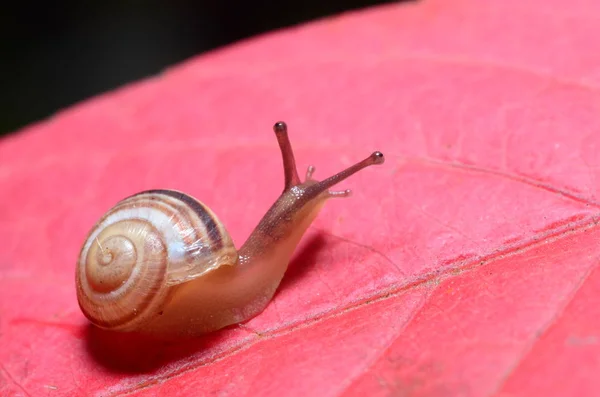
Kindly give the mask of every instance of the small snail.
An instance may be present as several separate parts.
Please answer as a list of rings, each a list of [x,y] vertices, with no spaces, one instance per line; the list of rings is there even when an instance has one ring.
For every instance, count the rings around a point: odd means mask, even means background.
[[[384,163],[383,153],[375,152],[365,159],[339,173],[321,181],[312,178],[315,167],[308,166],[305,182],[300,181],[285,122],[278,122],[273,126],[282,153],[285,182],[285,189],[238,251],[224,226],[210,209],[189,195],[174,190],[148,190],[121,200],[100,219],[89,233],[81,250],[76,269],[77,298],[82,312],[94,325],[105,329],[128,332],[132,331],[162,335],[198,335],[247,321],[262,312],[272,298],[282,279],[294,250],[308,227],[329,198],[350,196],[350,191],[329,191],[331,187],[367,166]]]

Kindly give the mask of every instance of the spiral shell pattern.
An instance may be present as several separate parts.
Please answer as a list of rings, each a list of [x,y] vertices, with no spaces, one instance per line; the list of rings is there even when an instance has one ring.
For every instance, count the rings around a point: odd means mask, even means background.
[[[81,250],[76,273],[77,294],[80,307],[90,321],[103,328],[126,330],[133,329],[161,311],[172,286],[192,280],[222,265],[236,265],[238,257],[230,235],[212,211],[199,201],[183,193],[170,190],[150,190],[127,198],[119,202],[100,219],[90,232]]]

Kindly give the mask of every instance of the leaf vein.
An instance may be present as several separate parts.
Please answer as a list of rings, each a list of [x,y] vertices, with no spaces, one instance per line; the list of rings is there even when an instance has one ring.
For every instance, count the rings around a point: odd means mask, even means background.
[[[579,195],[573,192],[553,186],[540,180],[523,175],[514,174],[497,170],[459,162],[457,161],[446,161],[425,157],[415,157],[406,159],[410,161],[418,162],[440,166],[453,168],[485,174],[493,175],[549,192],[569,199],[581,203],[598,208],[600,208],[600,202]]]
[[[553,317],[546,323],[541,326],[539,330],[531,340],[525,347],[519,356],[502,377],[498,383],[497,388],[489,395],[492,396],[498,395],[511,376],[515,373],[525,360],[526,358],[530,356],[534,348],[542,338],[563,315],[572,301],[574,300],[578,292],[588,279],[593,272],[599,267],[600,261],[599,259],[595,264],[596,265],[590,267],[586,273],[581,278],[572,290],[567,298],[560,306]]]
[[[26,390],[24,386],[23,386],[18,382],[15,379],[2,363],[0,363],[0,368],[5,374],[10,381],[14,384],[26,395],[30,397],[31,397],[31,394]]]

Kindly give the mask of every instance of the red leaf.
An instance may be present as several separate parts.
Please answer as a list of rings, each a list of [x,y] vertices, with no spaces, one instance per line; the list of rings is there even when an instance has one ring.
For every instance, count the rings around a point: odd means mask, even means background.
[[[154,78],[73,107],[0,143],[0,241],[0,394],[5,395],[168,395],[307,396],[393,395],[428,396],[594,396],[600,387],[600,277],[599,262],[600,100],[599,3],[595,1],[428,1],[367,10],[293,29],[194,59]],[[122,336],[116,340],[88,326],[76,303],[73,267],[83,238],[96,219],[119,199],[139,190],[155,187],[182,189],[200,198],[218,213],[239,245],[281,190],[283,180],[277,146],[270,127],[279,118],[288,122],[299,165],[317,164],[317,176],[328,175],[380,148],[387,156],[386,165],[364,171],[342,185],[355,189],[354,197],[329,203],[308,232],[273,303],[245,328],[234,328],[188,342],[152,344]]]

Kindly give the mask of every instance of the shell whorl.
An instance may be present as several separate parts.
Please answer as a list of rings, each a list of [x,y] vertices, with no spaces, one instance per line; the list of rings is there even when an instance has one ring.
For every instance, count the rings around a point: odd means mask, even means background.
[[[82,248],[77,266],[76,279],[79,305],[88,319],[100,327],[125,330],[132,329],[160,312],[168,299],[170,287],[195,279],[223,265],[236,265],[238,257],[233,242],[226,229],[210,209],[192,197],[180,192],[169,190],[149,190],[129,197],[119,202],[102,217],[90,232]]]

